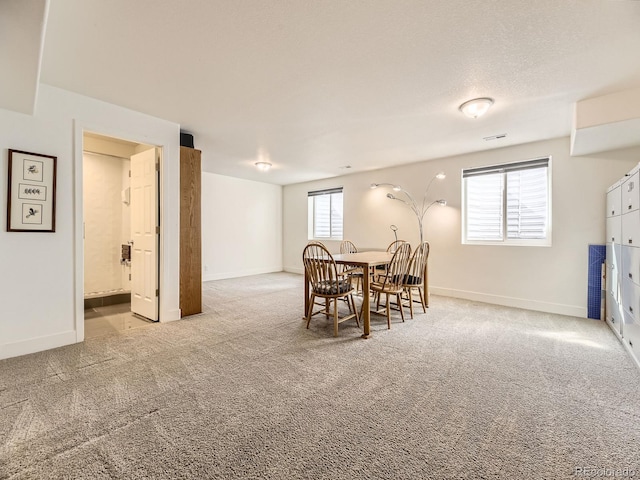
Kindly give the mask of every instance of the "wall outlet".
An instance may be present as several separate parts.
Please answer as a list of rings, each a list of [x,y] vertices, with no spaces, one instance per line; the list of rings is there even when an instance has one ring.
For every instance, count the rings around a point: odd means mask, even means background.
[[[207,272],[208,270],[208,265],[205,264],[204,267],[204,271]]]

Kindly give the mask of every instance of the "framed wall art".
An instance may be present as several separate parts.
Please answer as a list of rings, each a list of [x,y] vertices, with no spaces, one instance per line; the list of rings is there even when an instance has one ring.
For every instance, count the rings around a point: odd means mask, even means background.
[[[55,232],[56,165],[58,157],[9,149],[8,162],[8,191],[7,214],[7,232]]]

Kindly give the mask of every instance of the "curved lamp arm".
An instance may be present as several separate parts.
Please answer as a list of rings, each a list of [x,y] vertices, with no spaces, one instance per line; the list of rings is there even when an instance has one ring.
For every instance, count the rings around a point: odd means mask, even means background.
[[[431,179],[426,188],[424,192],[422,204],[424,211],[429,208],[428,205],[425,209],[425,207],[427,200],[427,194],[431,186],[431,185],[435,179],[442,180],[446,178],[446,174],[444,172],[440,172],[435,175]]]
[[[399,201],[403,203],[409,207],[416,215],[416,216],[420,217],[424,215],[424,213],[422,213],[418,210],[417,206],[411,197],[408,198],[410,198],[410,202],[408,202],[402,199],[397,197],[390,193],[389,192],[386,196],[390,199]],[[407,193],[405,192],[403,191],[403,193]]]
[[[442,172],[438,172],[429,182],[424,193],[422,203],[419,208],[417,203],[411,194],[397,185],[389,183],[372,183],[369,188],[374,189],[380,186],[390,186],[394,191],[403,193],[406,196],[407,200],[398,197],[390,193],[385,196],[390,199],[399,201],[405,204],[413,211],[417,218],[419,226],[420,240],[422,244],[423,240],[423,219],[428,209],[436,203],[442,206],[446,206],[446,200],[440,199],[427,204],[427,194],[432,184],[435,179],[443,179],[447,176]]]

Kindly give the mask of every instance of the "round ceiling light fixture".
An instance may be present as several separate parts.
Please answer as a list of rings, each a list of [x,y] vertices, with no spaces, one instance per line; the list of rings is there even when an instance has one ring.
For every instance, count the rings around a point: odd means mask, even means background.
[[[269,162],[263,161],[257,161],[259,162],[255,162],[255,165],[259,170],[264,171],[268,171],[272,166],[273,165]]]
[[[493,104],[494,100],[488,97],[483,97],[479,98],[476,98],[465,102],[459,106],[459,110],[467,116],[471,118],[477,118],[485,114]]]

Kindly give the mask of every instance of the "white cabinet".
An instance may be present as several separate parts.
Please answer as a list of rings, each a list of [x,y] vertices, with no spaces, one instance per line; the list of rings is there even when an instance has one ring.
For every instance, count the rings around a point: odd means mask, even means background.
[[[623,322],[622,313],[617,302],[615,300],[608,292],[606,298],[606,318],[607,322],[617,335],[620,337],[621,333],[621,326]]]
[[[624,336],[623,341],[628,346],[632,353],[635,357],[637,361],[640,359],[640,324],[635,321],[629,321],[626,325],[626,335]]]
[[[640,366],[640,184],[639,164],[622,179],[607,190],[606,229],[606,321]]]
[[[607,192],[606,245],[606,271],[605,284],[606,293],[605,300],[606,304],[605,313],[605,319],[610,326],[619,337],[622,332],[623,316],[620,302],[621,296],[621,282],[622,274],[621,270],[622,262],[622,217],[621,213],[622,197],[622,181],[620,181],[610,187]]]
[[[621,263],[622,270],[621,273],[623,277],[628,279],[635,284],[640,285],[640,248],[632,248],[626,246],[622,246]]]
[[[612,244],[616,244],[620,245],[622,242],[622,218],[621,214],[616,216],[606,218],[607,245]]]
[[[622,215],[622,219],[621,223],[622,227],[622,245],[636,247],[640,246],[640,215],[637,210]]]
[[[606,314],[605,319],[611,324],[616,324],[615,330],[620,331],[620,324],[621,316],[620,301],[621,285],[620,285],[622,273],[620,270],[622,264],[621,257],[621,245],[617,244],[607,243],[606,256],[606,272],[605,276],[606,306]]]
[[[621,185],[622,181],[619,181],[610,188],[607,195],[607,208],[606,212],[607,218],[614,217],[619,217],[622,213],[621,209],[622,207]],[[616,189],[614,193],[613,189]],[[611,195],[608,193],[612,193]]]
[[[623,179],[621,192],[622,194],[622,205],[623,213],[626,213],[638,210],[640,203],[640,197],[638,194],[639,188],[638,183],[639,175],[637,167]]]
[[[630,319],[637,322],[640,322],[640,286],[629,280],[623,277],[622,280],[621,299],[620,303],[622,311],[626,314],[628,314]],[[628,323],[626,319],[624,323]]]

